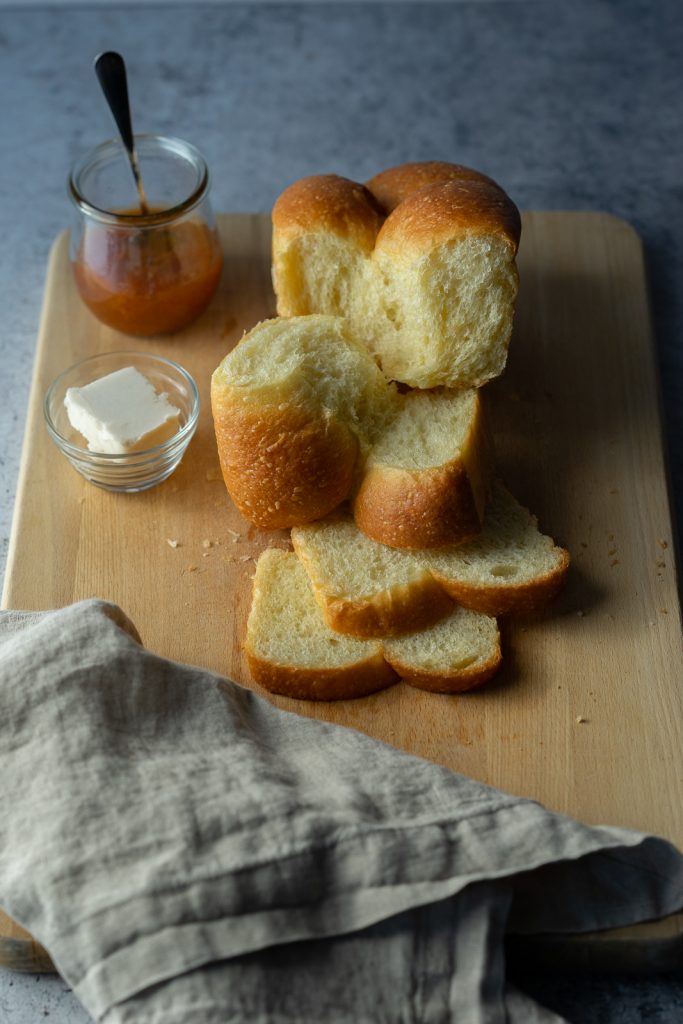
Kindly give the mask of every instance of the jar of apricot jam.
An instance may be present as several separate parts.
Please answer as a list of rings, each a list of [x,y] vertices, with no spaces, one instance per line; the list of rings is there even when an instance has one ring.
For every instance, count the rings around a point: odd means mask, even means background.
[[[71,260],[76,284],[83,301],[100,321],[127,334],[144,336],[177,331],[189,325],[204,310],[218,286],[223,258],[209,201],[209,176],[205,161],[194,147],[179,139],[150,135],[138,135],[136,145],[147,201],[146,213],[140,207],[126,151],[118,140],[106,141],[82,158],[74,167],[69,180],[69,191],[77,212],[71,235]]]

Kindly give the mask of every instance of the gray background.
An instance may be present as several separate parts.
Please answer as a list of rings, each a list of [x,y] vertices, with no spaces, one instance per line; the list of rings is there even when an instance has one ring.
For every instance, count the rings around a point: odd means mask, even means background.
[[[245,3],[118,5],[0,5],[0,283],[3,310],[0,345],[0,570],[4,568],[47,256],[52,239],[69,221],[64,181],[72,159],[112,131],[89,64],[100,49],[120,49],[128,59],[137,130],[176,134],[197,144],[213,169],[215,209],[238,211],[268,210],[283,186],[304,174],[333,171],[362,181],[384,167],[407,160],[441,158],[473,165],[498,179],[522,208],[607,210],[632,222],[643,239],[648,267],[674,497],[683,509],[683,358],[681,353],[683,250],[680,236],[683,207],[683,16],[680,0],[602,0],[568,3],[545,0],[476,0],[458,3]],[[533,975],[525,984],[576,1024],[683,1021],[682,979],[551,978]],[[50,1019],[57,1024],[79,1024],[87,1019],[60,979],[35,979],[0,972],[0,1023],[20,1024]]]

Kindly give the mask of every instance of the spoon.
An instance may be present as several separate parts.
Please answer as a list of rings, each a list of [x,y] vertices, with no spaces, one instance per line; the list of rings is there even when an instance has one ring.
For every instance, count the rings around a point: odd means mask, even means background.
[[[122,141],[127,152],[139,199],[140,210],[143,215],[148,215],[150,211],[146,198],[135,145],[129,102],[125,62],[120,54],[112,51],[100,53],[94,60],[94,69],[101,87],[117,126]]]

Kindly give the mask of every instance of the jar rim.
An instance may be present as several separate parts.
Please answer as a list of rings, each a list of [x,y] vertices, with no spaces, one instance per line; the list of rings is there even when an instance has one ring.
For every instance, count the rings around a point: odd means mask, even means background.
[[[68,192],[71,199],[82,212],[101,222],[123,226],[139,227],[161,225],[177,219],[197,206],[207,194],[209,185],[209,174],[207,164],[200,152],[191,144],[177,137],[148,133],[134,135],[137,148],[144,149],[150,142],[162,150],[182,156],[194,165],[198,173],[198,183],[188,197],[181,202],[162,210],[146,214],[116,212],[99,207],[84,197],[80,182],[83,174],[97,162],[121,153],[128,159],[123,144],[119,138],[108,139],[88,151],[73,164],[68,181]]]

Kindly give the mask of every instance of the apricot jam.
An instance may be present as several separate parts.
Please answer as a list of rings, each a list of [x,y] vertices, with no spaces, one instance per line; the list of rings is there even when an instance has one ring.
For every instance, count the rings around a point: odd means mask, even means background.
[[[138,156],[149,201],[149,210],[130,205],[136,198],[127,155],[118,139],[101,144],[78,161],[72,170],[69,187],[76,211],[70,246],[71,260],[77,289],[86,305],[99,320],[123,333],[145,336],[177,331],[189,325],[203,311],[217,288],[222,268],[222,253],[209,201],[209,177],[205,161],[193,146],[173,137],[136,135]]]
[[[203,222],[188,220],[177,224],[138,228],[104,224],[90,225],[85,232],[73,266],[76,283],[82,299],[99,320],[125,333],[144,336],[176,331],[190,324],[204,310],[215,291],[221,274],[222,256],[216,232]]]

